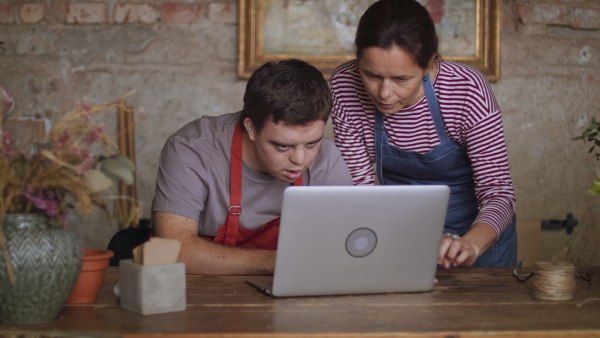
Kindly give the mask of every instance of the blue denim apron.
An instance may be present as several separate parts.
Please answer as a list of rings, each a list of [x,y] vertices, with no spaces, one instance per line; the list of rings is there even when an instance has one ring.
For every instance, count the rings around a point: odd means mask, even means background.
[[[428,73],[423,80],[423,84],[428,104],[440,142],[438,146],[429,152],[422,154],[415,151],[404,151],[389,144],[387,133],[384,126],[384,115],[377,110],[375,127],[376,149],[376,166],[377,174],[380,184],[391,185],[446,185],[450,187],[450,198],[443,232],[456,233],[462,236],[470,229],[479,212],[471,163],[465,149],[459,144],[448,137],[445,128],[441,113],[429,75]],[[514,219],[497,241],[476,260],[474,266],[516,266],[517,254],[517,242],[515,224]]]

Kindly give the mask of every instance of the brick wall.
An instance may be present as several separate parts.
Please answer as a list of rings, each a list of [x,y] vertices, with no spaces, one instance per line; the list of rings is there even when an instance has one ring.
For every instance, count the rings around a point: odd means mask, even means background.
[[[514,16],[518,23],[524,25],[540,25],[544,26],[551,25],[565,26],[577,29],[600,29],[600,9],[597,2],[587,1],[513,1],[511,6]]]
[[[144,2],[132,1],[15,1],[6,3],[0,3],[0,24],[22,24],[27,25],[45,23],[59,23],[73,25],[128,24],[132,23],[151,24],[160,22],[167,23],[196,23],[205,18],[220,22],[237,23],[237,6],[235,1],[221,2],[196,1],[192,3],[173,2],[167,1],[150,1]]]

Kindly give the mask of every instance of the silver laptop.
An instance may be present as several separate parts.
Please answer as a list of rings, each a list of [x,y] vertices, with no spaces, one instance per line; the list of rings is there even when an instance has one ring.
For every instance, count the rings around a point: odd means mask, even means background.
[[[247,282],[268,294],[277,297],[384,293],[428,291],[432,289],[437,265],[437,258],[449,197],[449,187],[441,185],[433,186],[315,186],[288,187],[284,192],[283,205],[274,276],[254,277],[248,278]]]

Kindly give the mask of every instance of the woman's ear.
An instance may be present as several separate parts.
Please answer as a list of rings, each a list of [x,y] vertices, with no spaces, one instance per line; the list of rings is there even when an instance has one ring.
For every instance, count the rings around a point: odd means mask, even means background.
[[[254,141],[256,137],[256,129],[255,125],[251,120],[251,119],[247,117],[243,120],[243,124],[248,134],[250,140]]]
[[[428,69],[430,69],[434,67],[436,65],[434,64],[437,59],[437,54],[434,53],[431,57],[428,64]]]

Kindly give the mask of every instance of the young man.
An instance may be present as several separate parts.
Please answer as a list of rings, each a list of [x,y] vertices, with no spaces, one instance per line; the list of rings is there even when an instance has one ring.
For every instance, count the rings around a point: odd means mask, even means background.
[[[247,84],[244,100],[244,107],[241,112],[214,117],[205,116],[186,125],[168,139],[161,154],[155,194],[152,209],[155,232],[158,237],[178,239],[182,244],[179,260],[185,262],[187,273],[225,275],[273,274],[283,192],[289,185],[352,185],[352,179],[343,159],[331,141],[323,138],[324,129],[331,110],[331,96],[328,84],[321,73],[310,64],[297,60],[287,60],[276,63],[267,63],[254,72]]]

